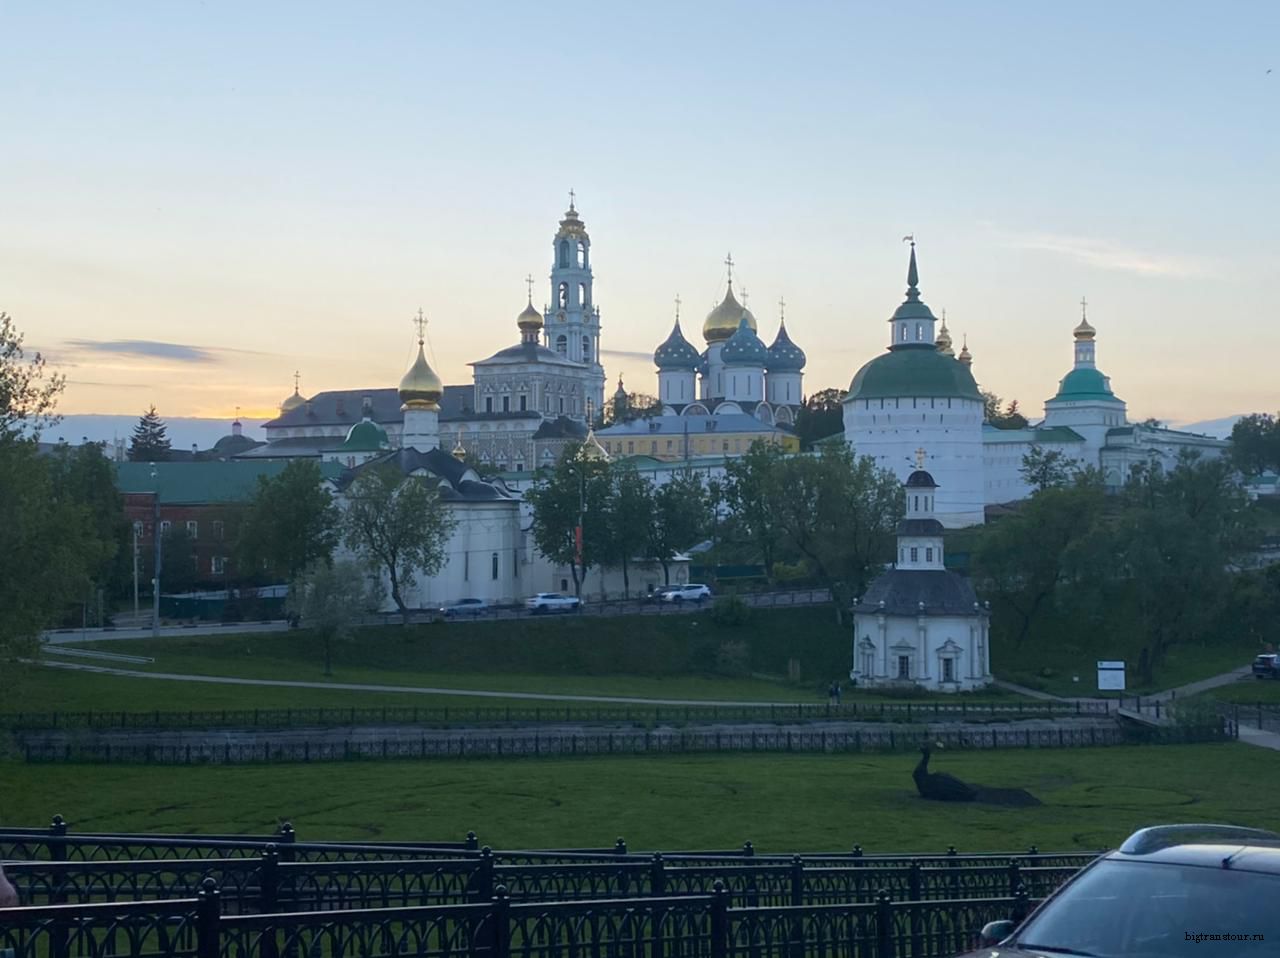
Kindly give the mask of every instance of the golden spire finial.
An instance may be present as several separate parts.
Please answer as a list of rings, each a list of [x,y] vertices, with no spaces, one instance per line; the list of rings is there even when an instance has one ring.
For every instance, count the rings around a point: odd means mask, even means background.
[[[680,315],[681,298],[678,293],[674,299],[675,305],[675,318],[678,325]]]
[[[534,283],[534,279],[531,274],[527,274],[525,281],[527,286],[527,295],[529,304],[531,305],[532,290]]]
[[[785,325],[785,298],[781,296],[778,302],[779,307],[780,323]]]
[[[919,447],[915,452],[916,469],[923,470],[926,456],[926,452],[923,447]]]
[[[1087,322],[1087,299],[1083,296],[1080,302],[1082,309],[1082,322]]]
[[[427,320],[422,309],[420,307],[417,313],[413,320],[418,332],[418,344],[423,346],[425,338],[425,329],[427,325]]]
[[[570,203],[569,208],[570,212],[575,212],[576,210],[575,204],[576,200],[576,195],[575,191],[571,188],[569,192]]]
[[[235,408],[235,419],[238,421],[240,418],[240,410],[241,408],[238,404]]]
[[[728,284],[732,286],[732,270],[734,265],[731,254],[732,253],[728,253],[724,262],[727,267],[728,273]]]
[[[295,384],[295,392],[299,392],[300,375],[299,371],[295,370],[294,376]]]

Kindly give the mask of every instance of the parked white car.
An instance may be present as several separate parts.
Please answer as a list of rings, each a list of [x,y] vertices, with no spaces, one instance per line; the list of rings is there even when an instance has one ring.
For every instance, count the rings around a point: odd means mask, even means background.
[[[549,592],[547,593],[539,593],[526,600],[526,609],[535,614],[560,613],[566,613],[579,611],[581,607],[581,600],[574,596],[569,596],[559,593]]]
[[[688,601],[702,602],[703,600],[712,596],[710,588],[704,584],[689,583],[684,585],[674,586],[663,590],[660,595],[661,601],[669,603],[678,603]]]
[[[439,613],[448,618],[478,617],[488,612],[490,607],[488,600],[477,598],[462,598],[439,607]]]

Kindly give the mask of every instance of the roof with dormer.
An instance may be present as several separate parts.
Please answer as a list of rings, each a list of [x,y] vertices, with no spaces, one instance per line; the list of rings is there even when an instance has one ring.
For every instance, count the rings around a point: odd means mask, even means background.
[[[977,596],[969,579],[955,572],[947,570],[914,570],[892,569],[883,573],[872,582],[867,591],[853,607],[854,612],[860,614],[882,614],[896,616],[985,616],[989,612],[978,604]]]

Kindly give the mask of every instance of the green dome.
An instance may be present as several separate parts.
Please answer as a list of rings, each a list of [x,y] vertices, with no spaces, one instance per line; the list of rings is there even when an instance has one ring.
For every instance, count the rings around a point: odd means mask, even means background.
[[[863,366],[855,375],[846,399],[878,399],[912,397],[955,398],[981,402],[982,398],[969,367],[955,359],[938,352],[933,343],[901,348],[880,355]]]
[[[387,448],[388,442],[387,435],[383,429],[371,421],[366,419],[352,426],[340,448],[343,451],[377,451]]]
[[[1081,367],[1072,370],[1061,381],[1058,393],[1050,402],[1059,401],[1079,401],[1098,400],[1121,401],[1112,392],[1108,378],[1095,368]]]

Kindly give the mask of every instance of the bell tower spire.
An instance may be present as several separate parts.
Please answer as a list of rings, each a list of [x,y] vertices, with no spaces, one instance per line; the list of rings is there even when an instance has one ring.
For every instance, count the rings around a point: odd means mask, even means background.
[[[600,360],[600,312],[594,302],[590,237],[576,207],[576,193],[570,189],[568,206],[553,240],[553,261],[550,277],[551,285],[549,305],[544,316],[545,345],[570,361],[584,365],[591,373],[584,397],[597,408],[603,408],[604,372]]]
[[[907,275],[907,289],[904,301],[890,318],[891,330],[890,350],[922,347],[936,350],[935,324],[937,320],[927,305],[920,299],[919,280],[914,234],[903,236],[903,242],[909,242],[911,247]]]

